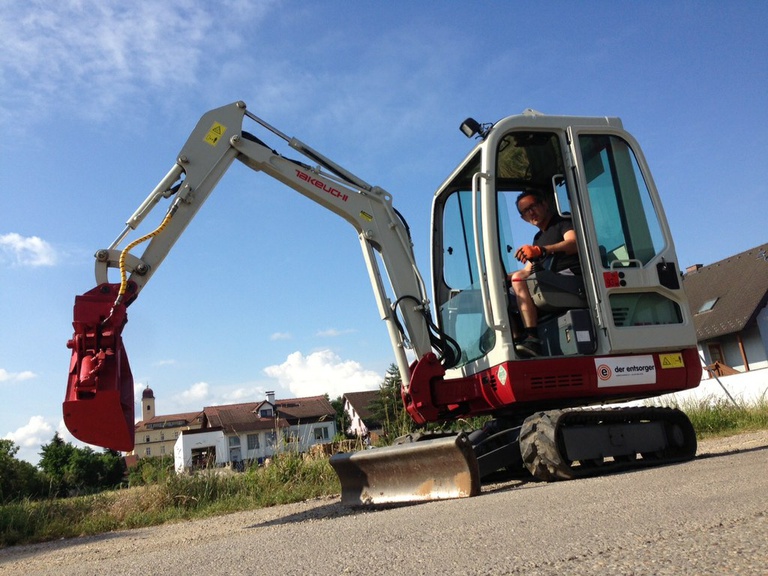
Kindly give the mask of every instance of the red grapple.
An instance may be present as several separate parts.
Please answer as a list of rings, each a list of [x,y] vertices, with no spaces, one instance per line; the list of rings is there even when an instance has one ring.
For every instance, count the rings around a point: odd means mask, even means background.
[[[135,285],[129,283],[126,302],[114,306],[120,285],[104,283],[75,298],[73,327],[74,335],[67,345],[72,351],[66,396],[62,406],[65,425],[73,436],[86,443],[120,451],[131,451],[134,446],[134,414],[133,379],[121,335],[127,320],[126,306],[135,295]]]

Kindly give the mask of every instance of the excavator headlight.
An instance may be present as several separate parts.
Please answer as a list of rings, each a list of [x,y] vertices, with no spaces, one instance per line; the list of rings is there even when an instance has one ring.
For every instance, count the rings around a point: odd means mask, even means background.
[[[481,132],[481,125],[477,121],[472,118],[468,118],[460,125],[460,129],[464,135],[470,138],[477,134]]]
[[[482,138],[486,137],[493,125],[494,124],[481,124],[472,118],[467,118],[460,126],[460,130],[469,138],[478,135]]]

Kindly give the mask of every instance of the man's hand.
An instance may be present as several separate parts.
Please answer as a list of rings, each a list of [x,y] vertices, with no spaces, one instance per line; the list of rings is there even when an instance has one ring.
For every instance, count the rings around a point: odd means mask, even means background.
[[[516,259],[524,263],[528,261],[535,261],[543,258],[546,254],[545,250],[538,246],[534,245],[524,245],[518,249],[515,255]]]

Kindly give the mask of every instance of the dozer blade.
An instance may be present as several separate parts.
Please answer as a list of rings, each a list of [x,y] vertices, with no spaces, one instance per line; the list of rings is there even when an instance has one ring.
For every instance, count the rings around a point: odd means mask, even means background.
[[[470,442],[464,434],[348,453],[339,453],[329,460],[340,480],[342,489],[341,503],[348,506],[413,503],[434,500],[468,497],[480,494],[480,481],[477,460]]]
[[[133,379],[121,335],[127,319],[125,304],[114,305],[119,285],[103,284],[75,298],[73,327],[74,335],[67,345],[72,351],[66,396],[63,405],[63,415],[65,424],[73,436],[86,443],[120,451],[131,451],[134,446],[134,412]]]

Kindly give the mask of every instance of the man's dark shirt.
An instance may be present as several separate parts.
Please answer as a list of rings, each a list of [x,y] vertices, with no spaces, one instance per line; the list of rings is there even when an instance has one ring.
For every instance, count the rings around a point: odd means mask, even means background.
[[[553,214],[547,229],[543,231],[539,231],[534,237],[533,244],[542,247],[555,244],[563,241],[565,232],[574,229],[571,220],[564,218],[557,214]],[[581,270],[577,253],[568,255],[559,253],[554,255],[550,269],[555,272],[560,272],[569,268],[574,274],[581,275]]]

